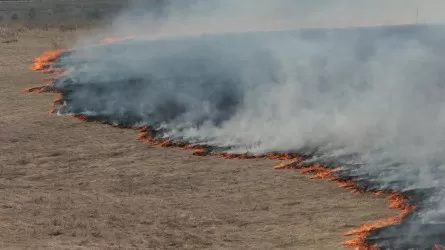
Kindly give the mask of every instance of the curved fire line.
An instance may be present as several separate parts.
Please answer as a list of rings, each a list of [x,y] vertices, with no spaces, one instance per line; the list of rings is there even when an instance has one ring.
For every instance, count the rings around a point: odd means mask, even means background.
[[[400,210],[400,216],[380,220],[374,223],[364,225],[358,229],[345,233],[345,236],[354,236],[355,238],[344,243],[346,247],[360,249],[409,249],[413,248],[430,249],[441,249],[445,241],[445,224],[435,223],[419,223],[419,214],[426,212],[434,204],[429,197],[442,191],[432,188],[420,188],[408,190],[398,190],[399,183],[393,183],[392,188],[382,189],[378,183],[368,180],[367,176],[354,173],[353,167],[340,158],[325,156],[316,148],[303,149],[296,152],[272,152],[265,154],[251,154],[247,153],[239,154],[226,152],[230,147],[197,143],[165,137],[162,130],[147,126],[139,126],[137,119],[129,115],[127,121],[116,123],[115,117],[96,115],[86,115],[82,113],[70,112],[77,119],[88,122],[98,122],[115,126],[121,128],[131,128],[139,131],[138,139],[146,143],[163,147],[175,147],[187,150],[192,150],[192,154],[198,156],[213,156],[228,159],[243,159],[262,158],[282,160],[283,162],[274,168],[279,169],[299,169],[302,174],[312,174],[314,179],[322,179],[336,182],[339,187],[349,189],[354,192],[369,193],[386,197],[390,204],[390,208]],[[46,52],[36,59],[32,69],[37,71],[56,74],[51,81],[45,85],[23,90],[29,92],[43,93],[50,92],[58,94],[50,113],[63,113],[63,108],[69,100],[69,94],[77,90],[66,86],[61,88],[57,83],[71,74],[62,62],[64,57],[69,57],[73,50]],[[413,233],[410,228],[421,228],[417,232]]]

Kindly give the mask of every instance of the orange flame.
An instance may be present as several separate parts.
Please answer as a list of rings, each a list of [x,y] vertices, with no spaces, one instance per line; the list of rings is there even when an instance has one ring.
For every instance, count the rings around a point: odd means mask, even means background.
[[[46,52],[42,55],[36,58],[34,63],[32,66],[32,70],[37,71],[49,71],[51,66],[57,58],[58,58],[66,51],[64,50],[56,50],[54,51],[50,51]]]
[[[209,155],[209,152],[204,148],[199,148],[201,149],[197,149],[192,152],[193,155],[198,156],[205,156]]]
[[[375,230],[397,224],[401,223],[408,215],[415,211],[416,207],[409,204],[407,198],[398,193],[392,193],[388,194],[384,192],[380,191],[378,192],[374,192],[375,195],[380,196],[385,195],[390,204],[389,207],[392,209],[400,209],[400,216],[392,217],[386,219],[380,220],[371,224],[364,224],[361,228],[345,233],[345,236],[355,236],[357,238],[344,242],[344,247],[353,248],[361,250],[375,250],[380,249],[376,246],[370,245],[366,242],[367,237]],[[353,191],[362,193],[367,191],[360,187],[353,181],[346,181],[341,179],[334,174],[342,169],[328,169],[321,165],[316,165],[304,167],[298,164],[291,163],[280,165],[276,169],[288,168],[290,167],[300,169],[301,174],[313,174],[312,179],[322,179],[336,182],[339,187],[349,189]]]
[[[56,112],[56,108],[58,105],[62,105],[63,103],[63,98],[64,98],[63,94],[59,94],[56,98],[52,103],[52,106],[49,112],[51,114],[57,113]]]
[[[86,122],[90,121],[90,120],[87,116],[83,115],[72,115],[73,117],[81,121]]]
[[[293,159],[295,160],[284,161],[274,167],[274,169],[280,170],[293,168],[294,167],[298,165],[298,163],[300,163],[302,159],[298,158]]]
[[[262,155],[237,154],[223,153],[213,153],[209,152],[208,148],[204,146],[199,145],[189,144],[179,142],[175,142],[169,139],[155,139],[152,132],[149,128],[141,128],[137,130],[141,131],[140,132],[137,139],[149,144],[153,145],[157,145],[163,147],[174,147],[181,148],[187,150],[193,150],[192,154],[196,156],[205,156],[210,155],[226,159],[257,159],[261,158],[268,159],[291,160],[293,161],[290,163],[296,163],[302,161],[303,157],[294,155],[287,153],[277,153]]]
[[[335,175],[341,169],[329,169],[322,165],[304,166],[300,164],[305,158],[296,154],[282,153],[275,153],[256,156],[245,154],[231,154],[225,153],[215,154],[210,152],[206,146],[175,142],[168,139],[158,139],[154,138],[153,133],[148,127],[138,128],[140,132],[137,137],[138,140],[154,145],[158,145],[162,147],[176,147],[188,150],[193,150],[192,154],[196,156],[209,156],[207,155],[217,156],[226,159],[246,159],[261,158],[277,160],[282,160],[283,162],[276,166],[275,169],[286,169],[293,168],[298,169],[304,174],[313,174],[312,179],[322,179],[336,182],[339,187],[362,193],[366,191],[358,186],[354,181],[344,181]],[[405,217],[414,212],[416,208],[408,203],[408,200],[402,194],[394,193],[388,194],[379,190],[379,192],[373,192],[376,196],[381,196],[385,195],[390,204],[390,208],[397,209],[401,211],[399,216],[383,219],[371,224],[366,224],[358,229],[345,233],[345,236],[355,236],[356,238],[344,242],[344,246],[361,250],[375,250],[379,247],[370,245],[366,241],[367,237],[375,230],[397,224],[402,222]],[[33,70],[49,73],[53,73],[57,71],[51,68],[54,62],[65,50],[59,50],[57,51],[51,51],[44,54],[36,59],[32,67]],[[43,86],[26,89],[23,91],[40,93],[47,92],[57,92],[49,88],[53,85],[50,83]],[[57,97],[53,102],[50,112],[55,112],[55,105],[62,105],[63,94],[59,93]],[[87,116],[79,115],[72,116],[82,121],[91,121]],[[112,43],[118,40],[110,38],[104,42]],[[59,77],[70,72],[58,71]]]
[[[213,155],[226,159],[243,159],[262,158],[283,160],[283,162],[274,168],[277,169],[282,169],[295,168],[300,169],[301,174],[313,174],[312,179],[322,179],[336,182],[339,187],[351,190],[351,191],[362,193],[366,191],[353,181],[342,180],[334,174],[342,169],[341,168],[333,169],[328,169],[321,165],[315,165],[304,167],[299,164],[304,158],[300,156],[295,156],[291,154],[269,154],[258,156],[253,156],[245,154],[234,154],[222,153]],[[361,250],[375,250],[380,249],[376,246],[368,245],[366,241],[367,237],[375,230],[397,224],[402,222],[404,218],[415,210],[414,206],[409,205],[408,201],[402,194],[394,193],[388,194],[382,191],[377,192],[372,192],[377,196],[381,196],[385,195],[390,204],[390,209],[401,209],[400,216],[383,219],[371,224],[364,224],[361,228],[345,233],[345,236],[355,236],[357,238],[344,242],[344,246]],[[184,149],[193,150],[192,154],[196,156],[205,156],[212,155],[207,148],[203,146],[175,144],[169,140],[161,141],[152,138],[152,133],[148,130],[139,133],[139,139],[155,145],[159,145],[165,147],[180,147]]]
[[[400,209],[401,211],[399,216],[391,217],[386,219],[380,220],[371,224],[367,224],[363,225],[360,229],[353,230],[344,234],[346,236],[356,236],[356,238],[345,242],[344,245],[345,247],[356,248],[363,250],[371,250],[378,249],[378,247],[367,244],[366,239],[373,231],[379,229],[394,225],[399,224],[410,214],[415,211],[416,207],[409,204],[408,199],[401,194],[396,193],[392,193],[386,196],[388,201],[389,201],[391,209]]]
[[[36,86],[38,87],[33,87],[24,89],[23,92],[32,93],[42,93],[46,92],[45,89],[46,86]]]

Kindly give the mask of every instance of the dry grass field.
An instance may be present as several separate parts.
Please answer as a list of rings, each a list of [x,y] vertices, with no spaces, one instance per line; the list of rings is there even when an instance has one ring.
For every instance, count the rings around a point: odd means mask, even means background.
[[[177,149],[164,149],[144,144],[135,140],[136,132],[92,123],[83,123],[73,118],[51,116],[47,112],[54,97],[50,94],[25,94],[20,90],[42,83],[47,76],[28,70],[33,59],[45,51],[58,46],[69,46],[78,33],[74,31],[62,32],[55,30],[29,30],[13,33],[15,41],[6,42],[4,36],[0,48],[0,249],[342,249],[343,233],[364,223],[392,215],[385,200],[368,195],[350,193],[329,182],[311,179],[292,170],[274,170],[275,160],[227,160],[209,157],[192,156],[189,152]]]

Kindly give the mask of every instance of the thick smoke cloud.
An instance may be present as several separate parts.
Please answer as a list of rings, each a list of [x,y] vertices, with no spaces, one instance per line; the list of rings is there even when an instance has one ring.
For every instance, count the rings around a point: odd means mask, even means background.
[[[231,152],[244,152],[259,154],[275,151],[300,152],[310,149],[313,154],[311,161],[327,163],[345,167],[344,174],[361,182],[368,187],[401,191],[434,189],[439,192],[422,201],[422,210],[410,220],[410,225],[396,231],[413,236],[422,228],[444,222],[445,201],[442,194],[445,184],[445,65],[444,26],[408,26],[273,32],[269,30],[288,30],[319,25],[324,27],[349,26],[390,23],[415,23],[416,7],[421,14],[435,20],[440,20],[438,9],[445,4],[438,1],[427,1],[430,5],[414,1],[289,1],[202,1],[159,1],[148,5],[136,0],[133,7],[118,17],[107,32],[142,37],[136,41],[126,41],[106,46],[76,50],[60,59],[57,66],[70,70],[71,74],[58,80],[55,86],[65,94],[65,104],[58,113],[73,113],[86,115],[111,123],[134,126],[148,125],[159,131],[158,136],[219,147]],[[411,245],[440,243],[440,236],[427,241],[410,242]],[[395,244],[402,246],[406,243],[398,239]]]

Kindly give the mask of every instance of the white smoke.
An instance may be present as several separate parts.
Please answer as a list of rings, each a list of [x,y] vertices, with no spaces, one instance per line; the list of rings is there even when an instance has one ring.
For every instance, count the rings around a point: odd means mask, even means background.
[[[230,146],[232,152],[246,152],[258,154],[274,151],[297,151],[305,147],[317,147],[327,156],[357,155],[352,161],[363,163],[354,170],[369,175],[370,179],[382,188],[392,188],[396,181],[400,191],[413,188],[444,187],[445,151],[445,50],[443,45],[444,27],[401,27],[391,30],[380,28],[362,31],[323,31],[302,33],[278,32],[226,35],[222,33],[255,31],[286,30],[316,27],[368,26],[390,24],[411,24],[420,20],[445,21],[445,2],[434,0],[427,1],[399,0],[311,1],[307,0],[183,1],[177,0],[146,4],[136,0],[128,11],[124,11],[105,32],[123,36],[134,35],[141,38],[136,42],[124,42],[107,48],[89,49],[64,59],[66,64],[77,64],[68,82],[59,83],[66,88],[81,82],[82,87],[69,96],[74,102],[68,112],[99,113],[104,116],[113,116],[129,111],[140,116],[148,123],[162,128],[166,137],[225,147]],[[124,84],[132,78],[149,79],[149,83]],[[158,108],[168,102],[169,110]],[[429,212],[424,219],[437,218]],[[439,206],[434,214],[445,207]],[[172,40],[160,40],[171,36]]]

